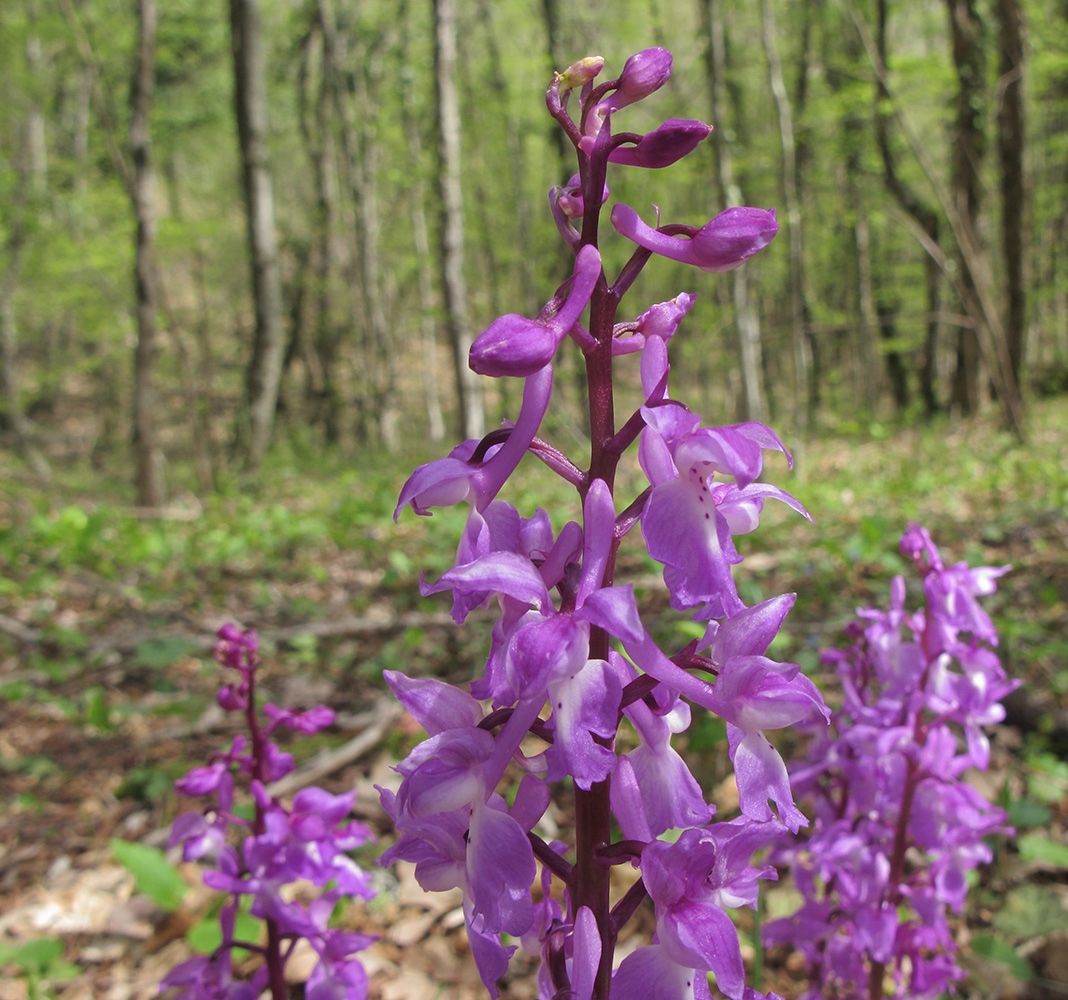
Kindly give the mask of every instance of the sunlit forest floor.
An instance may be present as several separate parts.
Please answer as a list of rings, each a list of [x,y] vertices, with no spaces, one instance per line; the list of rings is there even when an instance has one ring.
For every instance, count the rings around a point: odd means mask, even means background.
[[[358,788],[357,813],[380,837],[360,860],[375,873],[379,899],[344,914],[351,927],[383,935],[366,958],[376,999],[483,997],[467,952],[458,897],[424,897],[407,870],[383,872],[372,860],[391,837],[372,785],[397,783],[389,767],[420,738],[415,724],[394,714],[381,675],[384,668],[462,680],[482,666],[489,620],[474,615],[462,630],[450,623],[445,602],[418,597],[419,573],[434,577],[450,564],[462,519],[458,510],[392,524],[392,505],[411,464],[274,458],[258,485],[233,480],[211,499],[180,495],[161,518],[123,505],[116,482],[105,489],[86,472],[73,471],[44,491],[8,455],[0,456],[0,797],[0,998],[18,1000],[34,985],[44,995],[122,999],[155,996],[163,973],[190,954],[189,933],[211,915],[212,900],[192,866],[179,869],[189,885],[179,905],[162,909],[113,854],[113,838],[164,847],[168,826],[180,808],[172,780],[230,740],[234,730],[213,701],[220,677],[211,656],[214,630],[227,620],[258,629],[266,647],[265,699],[304,708],[326,702],[338,712],[338,724],[324,735],[291,741],[300,780],[336,791]],[[993,767],[975,781],[1009,811],[1016,834],[995,839],[995,862],[981,871],[959,929],[970,974],[959,990],[965,998],[1056,998],[1068,991],[1068,398],[1034,404],[1029,444],[1017,447],[988,420],[826,438],[804,447],[795,475],[771,459],[763,477],[793,492],[814,515],[814,527],[784,509],[767,511],[762,529],[741,539],[740,591],[748,604],[789,589],[800,594],[774,655],[803,664],[833,699],[833,681],[819,664],[818,649],[836,643],[856,606],[884,602],[892,575],[905,569],[895,544],[908,519],[928,526],[948,560],[1015,567],[988,604],[1004,637],[999,652],[1010,673],[1026,682],[993,735]],[[731,794],[722,731],[698,720],[688,734],[695,770],[729,819]],[[681,646],[688,633],[673,621],[654,568],[630,544],[623,549],[619,579],[635,579],[646,619]],[[774,950],[765,956],[763,987],[795,998],[803,989],[797,958]],[[543,488],[567,504],[569,497],[534,468],[520,480],[521,490],[561,522]],[[535,998],[532,961],[516,960],[506,997]],[[772,916],[790,905],[790,886],[780,882],[767,895]],[[550,813],[566,830],[568,806],[561,801]],[[292,970],[306,976],[309,956],[297,955]],[[753,941],[751,917],[742,916],[743,940]],[[58,945],[25,950],[41,939]]]

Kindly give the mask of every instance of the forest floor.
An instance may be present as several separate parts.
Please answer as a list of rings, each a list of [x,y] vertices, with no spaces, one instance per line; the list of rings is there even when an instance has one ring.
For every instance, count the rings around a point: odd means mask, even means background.
[[[356,813],[379,837],[358,859],[373,873],[379,898],[345,913],[346,925],[382,936],[364,956],[376,1000],[482,998],[467,946],[458,895],[423,895],[407,867],[384,871],[373,860],[392,837],[373,786],[397,786],[391,766],[419,740],[418,725],[394,710],[380,675],[386,667],[461,681],[479,664],[489,619],[475,615],[462,630],[452,625],[443,602],[417,596],[419,570],[432,577],[449,564],[460,520],[456,511],[392,526],[393,497],[405,471],[310,472],[299,464],[271,471],[270,488],[178,503],[159,518],[102,498],[77,480],[42,491],[6,459],[0,460],[0,660],[0,999],[34,996],[136,1000],[155,996],[164,973],[190,955],[189,932],[211,916],[212,899],[194,866],[175,866],[187,885],[180,902],[167,909],[154,902],[112,850],[115,838],[164,848],[169,825],[180,808],[172,781],[228,742],[236,730],[213,701],[220,675],[211,658],[214,631],[227,620],[258,629],[264,644],[263,686],[270,701],[302,707],[328,703],[339,716],[329,733],[291,741],[301,779],[336,792],[357,788]],[[814,515],[816,527],[769,510],[763,529],[740,541],[742,594],[748,604],[788,589],[800,595],[777,658],[797,661],[830,691],[815,651],[836,642],[857,605],[884,602],[891,576],[905,568],[895,546],[906,519],[925,522],[949,560],[1014,567],[988,605],[1004,637],[999,652],[1010,673],[1026,682],[1005,723],[993,728],[993,766],[974,780],[1008,810],[1016,833],[995,838],[995,861],[982,869],[958,928],[970,976],[959,987],[964,998],[1039,1000],[1068,996],[1068,402],[1063,398],[1035,405],[1030,445],[1016,447],[988,423],[878,432],[879,440],[840,437],[807,447],[794,480],[775,464],[764,476],[796,494]],[[732,792],[720,733],[694,725],[690,759],[727,819]],[[636,579],[645,620],[672,628],[655,569],[634,551],[624,550],[621,574]],[[795,998],[804,990],[798,957],[775,949],[763,957],[764,987]],[[533,959],[518,957],[503,995],[519,1000],[536,997]],[[782,882],[768,891],[769,914],[789,905],[791,887]],[[290,964],[295,978],[308,973],[311,955],[298,953]],[[566,830],[568,805],[561,801],[549,813]],[[652,915],[642,913],[637,931],[648,936]],[[742,916],[746,958],[756,957]]]

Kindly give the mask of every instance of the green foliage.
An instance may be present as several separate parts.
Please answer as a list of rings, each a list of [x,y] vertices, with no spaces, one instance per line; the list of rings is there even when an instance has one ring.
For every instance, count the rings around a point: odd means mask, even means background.
[[[1059,843],[1044,835],[1033,833],[1024,835],[1018,838],[1017,845],[1021,858],[1028,861],[1040,861],[1061,868],[1068,869],[1068,845]]]
[[[1017,980],[1028,981],[1035,977],[1029,962],[1018,954],[1014,948],[1002,939],[990,934],[977,934],[972,937],[970,947],[976,954],[1006,965]]]
[[[186,939],[193,951],[202,954],[211,954],[222,944],[222,933],[218,915],[225,901],[224,897],[219,896],[206,917],[199,921],[189,930]],[[252,901],[245,896],[235,916],[234,940],[253,943],[262,941],[265,936],[265,926],[263,922],[247,913]]]
[[[44,992],[44,987],[50,983],[58,983],[74,978],[79,972],[78,968],[63,959],[65,947],[61,940],[50,938],[35,938],[21,945],[0,944],[0,965],[15,965],[25,980],[30,1000],[55,995],[53,991]]]
[[[136,842],[113,839],[109,843],[113,855],[134,877],[138,892],[147,896],[163,911],[173,911],[178,909],[188,889],[185,879],[167,860],[165,854],[159,849]]]

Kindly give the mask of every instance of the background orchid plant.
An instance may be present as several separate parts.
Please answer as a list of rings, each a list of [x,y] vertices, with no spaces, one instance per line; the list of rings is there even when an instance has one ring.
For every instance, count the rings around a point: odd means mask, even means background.
[[[290,995],[284,968],[299,942],[307,942],[319,957],[304,987],[306,1000],[361,1000],[367,996],[368,978],[356,953],[369,945],[375,937],[335,927],[332,919],[338,902],[355,897],[370,899],[374,894],[367,876],[348,854],[372,838],[366,826],[349,819],[356,792],[335,796],[318,787],[301,788],[287,807],[267,787],[293,770],[295,761],[270,738],[279,727],[309,735],[332,725],[335,712],[323,706],[302,712],[266,703],[263,720],[257,710],[256,691],[258,644],[256,633],[228,625],[221,628],[215,658],[238,677],[221,688],[217,701],[225,711],[243,714],[248,735],[238,735],[228,749],[213,756],[207,765],[195,767],[176,783],[176,791],[188,797],[212,796],[209,807],[181,814],[173,824],[169,846],[181,846],[183,860],[211,863],[203,877],[205,885],[229,897],[220,910],[221,944],[209,955],[197,956],[175,967],[161,982],[162,991],[173,987],[175,1000],[256,1000],[266,991],[271,1000],[284,1000]],[[243,901],[247,912],[263,921],[266,941],[245,941],[236,936],[238,914]],[[248,983],[233,977],[234,950],[260,955],[262,962]],[[252,799],[251,816],[234,801],[238,780],[247,787]],[[313,887],[313,899],[306,904],[293,891],[298,884]]]
[[[962,910],[969,887],[967,874],[993,857],[985,837],[1009,831],[1006,815],[963,779],[968,769],[987,770],[991,749],[984,728],[1005,718],[1001,699],[1015,688],[994,652],[998,635],[977,598],[991,594],[1008,567],[945,566],[927,530],[911,524],[901,539],[901,551],[912,560],[923,582],[924,603],[917,611],[907,611],[905,578],[893,580],[889,610],[861,609],[849,630],[850,648],[825,652],[824,660],[836,667],[844,693],[843,703],[810,742],[807,761],[794,773],[794,790],[810,802],[816,817],[809,836],[780,850],[775,860],[789,866],[804,902],[795,913],[765,926],[768,943],[792,945],[805,957],[810,983],[804,998],[936,998],[964,976],[948,914]]]

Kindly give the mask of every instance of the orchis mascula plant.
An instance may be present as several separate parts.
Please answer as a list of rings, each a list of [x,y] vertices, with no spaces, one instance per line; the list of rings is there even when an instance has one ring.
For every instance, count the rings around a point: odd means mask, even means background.
[[[221,910],[222,944],[209,956],[194,957],[173,969],[161,983],[161,990],[177,986],[176,1000],[257,1000],[266,988],[272,1000],[285,1000],[289,995],[283,969],[297,942],[304,938],[320,957],[305,986],[306,1000],[361,1000],[367,996],[368,978],[355,954],[375,940],[371,936],[330,928],[329,921],[339,900],[352,896],[373,897],[368,878],[346,853],[372,839],[366,826],[348,819],[356,792],[335,796],[316,786],[299,790],[288,808],[269,794],[266,785],[294,770],[293,758],[269,739],[279,726],[310,735],[334,723],[334,712],[325,706],[302,712],[265,704],[266,725],[256,712],[257,634],[228,625],[220,629],[215,653],[219,663],[238,672],[239,680],[222,687],[217,701],[224,710],[244,714],[249,736],[237,736],[229,749],[213,756],[208,765],[195,767],[175,785],[186,796],[214,795],[216,803],[204,811],[183,813],[174,822],[169,846],[181,844],[185,861],[210,859],[216,866],[203,874],[205,884],[232,897]],[[248,911],[266,924],[266,944],[234,940],[238,907],[245,896],[252,901]],[[247,984],[232,979],[232,952],[236,947],[262,956],[263,962]],[[235,774],[247,779],[254,807],[252,820],[243,818],[234,809]],[[307,906],[290,897],[287,886],[305,882],[324,890]],[[243,838],[238,846],[231,842],[231,829]]]
[[[686,292],[619,322],[619,302],[654,252],[713,272],[733,269],[771,242],[778,228],[773,210],[731,207],[704,225],[648,225],[625,204],[611,208],[611,225],[637,247],[618,275],[607,278],[598,248],[608,166],[664,168],[692,151],[711,129],[701,122],[669,120],[645,136],[616,130],[628,106],[654,93],[671,75],[672,56],[657,47],[632,55],[618,77],[596,84],[604,59],[587,57],[556,76],[546,95],[549,111],[577,151],[579,173],[549,194],[553,217],[574,259],[573,272],[534,318],[511,314],[498,318],[473,342],[469,365],[488,377],[524,379],[522,404],[515,422],[417,469],[402,489],[396,513],[466,502],[470,508],[453,567],[423,593],[452,590],[454,619],[462,623],[472,609],[495,604],[499,611],[484,671],[467,690],[388,671],[390,688],[429,735],[399,766],[400,788],[381,797],[401,836],[381,861],[408,860],[424,890],[461,889],[470,945],[483,981],[493,997],[516,945],[501,943],[506,934],[540,957],[539,996],[580,1000],[686,1000],[710,996],[707,972],[731,1000],[762,996],[746,988],[738,936],[728,910],[757,902],[757,879],[774,877],[774,869],[750,864],[755,851],[807,822],[794,805],[784,762],[763,733],[827,712],[817,688],[793,664],[777,663],[765,655],[795,597],[788,594],[746,608],[732,579],[736,536],[756,528],[765,498],[776,498],[808,517],[795,498],[759,480],[764,450],[786,452],[777,435],[758,422],[711,428],[668,392],[668,344],[695,299]],[[650,555],[661,563],[672,606],[707,624],[702,641],[663,651],[642,624],[632,586],[614,582],[616,555],[623,538],[639,523]],[[726,720],[742,816],[710,825],[715,810],[670,741],[689,726],[692,703]],[[581,465],[537,437],[552,394],[555,356],[568,337],[583,352],[588,380],[591,452]],[[555,532],[545,510],[525,516],[497,495],[528,451],[577,489],[582,515]],[[535,829],[550,800],[550,784],[570,779],[574,789],[575,841],[546,843]],[[613,409],[613,364],[637,353],[645,404],[618,424]],[[654,942],[632,951],[612,973],[618,935],[648,896],[657,922]],[[637,496],[617,501],[614,484],[619,461],[634,444],[649,485]],[[641,873],[613,908],[609,897],[610,867],[630,863]],[[522,776],[506,799],[498,789],[516,773]]]
[[[794,774],[793,789],[814,804],[816,820],[805,843],[784,848],[775,860],[788,863],[805,902],[793,916],[768,923],[764,929],[768,943],[787,943],[799,949],[807,960],[811,987],[805,999],[879,1000],[886,995],[919,1000],[941,996],[964,973],[955,960],[956,945],[945,912],[961,910],[968,890],[967,872],[993,856],[983,837],[1007,831],[1006,816],[961,779],[967,768],[987,769],[990,743],[982,728],[1005,717],[1000,700],[1018,685],[1007,677],[991,647],[997,644],[996,631],[976,600],[995,591],[997,578],[1009,568],[944,566],[926,529],[911,524],[901,540],[902,551],[914,560],[922,579],[927,606],[909,614],[905,609],[906,587],[902,576],[892,581],[890,610],[862,609],[848,631],[855,643],[847,650],[824,653],[827,662],[835,664],[844,689],[844,702],[809,745],[809,763]]]

